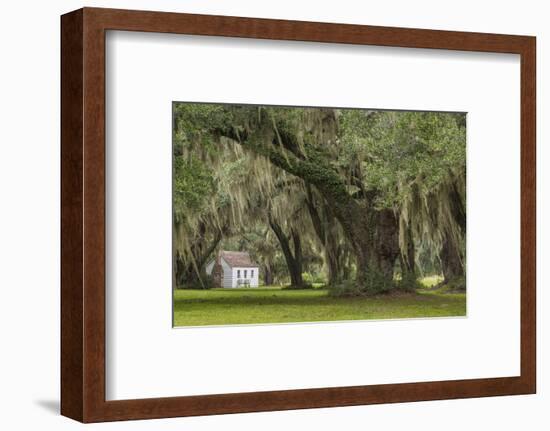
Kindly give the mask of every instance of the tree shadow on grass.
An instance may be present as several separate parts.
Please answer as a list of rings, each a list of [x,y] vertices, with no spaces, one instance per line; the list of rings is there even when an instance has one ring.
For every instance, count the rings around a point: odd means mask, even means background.
[[[259,306],[264,305],[297,306],[306,307],[311,306],[334,305],[340,305],[379,304],[412,305],[420,303],[437,303],[441,301],[441,298],[413,294],[404,297],[394,296],[356,297],[312,296],[303,296],[281,295],[273,294],[268,296],[264,295],[244,294],[239,295],[215,296],[209,298],[205,297],[201,298],[175,298],[174,303],[175,309],[198,305],[211,306],[247,306],[254,305]]]

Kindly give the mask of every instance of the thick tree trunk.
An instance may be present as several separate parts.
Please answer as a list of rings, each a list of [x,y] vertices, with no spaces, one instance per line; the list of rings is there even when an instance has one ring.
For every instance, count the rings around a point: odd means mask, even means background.
[[[392,210],[378,210],[365,208],[367,222],[362,222],[368,226],[359,225],[352,230],[354,248],[357,260],[357,282],[363,284],[365,293],[373,294],[389,290],[394,287],[393,276],[395,263],[399,255],[398,220]]]
[[[325,251],[325,257],[327,265],[328,271],[328,286],[335,285],[340,281],[345,279],[344,272],[341,263],[340,259],[338,259],[338,250],[326,248]]]
[[[411,228],[409,226],[405,227],[406,231],[404,232],[406,245],[406,250],[401,250],[399,255],[401,271],[401,287],[407,289],[414,289],[416,286],[416,281],[417,277],[416,273],[415,256],[415,247]]]
[[[273,284],[273,273],[271,267],[268,265],[267,264],[264,268],[264,285],[268,286]]]
[[[334,202],[331,209],[342,228],[346,237],[353,249],[356,259],[357,272],[356,276],[359,288],[369,295],[390,289],[393,285],[393,267],[399,253],[398,236],[398,225],[396,217],[391,210],[376,211],[368,205],[361,205],[345,192],[341,191],[333,195],[336,187],[334,180],[327,181],[327,184],[316,185],[320,192],[328,202]]]
[[[375,251],[376,265],[386,279],[393,279],[394,266],[400,252],[398,235],[399,231],[398,220],[393,211],[389,209],[376,211],[377,221],[374,228],[376,233],[375,246]]]
[[[343,280],[347,280],[351,279],[352,275],[352,265],[354,260],[349,249],[344,249],[343,253],[342,251],[342,256],[340,260],[340,266],[342,273],[342,278]]]
[[[292,284],[298,287],[302,287],[304,284],[302,277],[303,266],[302,261],[302,253],[301,240],[300,236],[296,230],[292,229],[291,234],[294,247],[294,264],[293,268],[292,273],[294,280]]]
[[[327,279],[329,286],[335,285],[347,277],[344,278],[343,251],[330,226],[337,222],[336,221],[328,205],[324,201],[318,202],[322,199],[315,199],[311,185],[306,185],[307,194],[306,203],[314,229],[319,240],[323,244],[326,265],[328,270]],[[318,208],[322,208],[320,212]]]
[[[461,288],[467,288],[464,281],[465,273],[464,257],[459,245],[460,239],[451,237],[451,233],[447,229],[440,253],[440,257],[444,279],[443,284],[448,284],[458,279],[462,279],[459,283],[455,283],[454,287]],[[466,233],[466,209],[460,195],[455,185],[450,196],[452,205],[451,210],[452,215],[458,227],[458,231],[457,236],[464,236]]]
[[[291,235],[294,247],[294,254],[292,251],[290,245],[290,241],[283,231],[280,225],[272,219],[271,215],[268,216],[270,226],[278,239],[287,265],[291,283],[291,287],[296,288],[301,288],[305,286],[302,276],[302,259],[301,242],[299,234],[294,230],[292,230]]]
[[[177,270],[177,252],[174,252],[172,258],[172,286],[173,290],[177,288],[178,287]]]
[[[465,275],[460,254],[458,248],[453,244],[448,235],[444,239],[441,250],[440,256],[444,278],[444,284],[447,284],[453,280]]]

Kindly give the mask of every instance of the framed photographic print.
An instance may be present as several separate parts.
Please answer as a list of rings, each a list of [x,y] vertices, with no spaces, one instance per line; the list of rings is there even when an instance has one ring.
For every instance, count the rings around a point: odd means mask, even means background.
[[[535,243],[535,37],[123,10],[85,8],[61,16],[62,127],[61,414],[85,422],[93,422],[535,393],[536,386]]]

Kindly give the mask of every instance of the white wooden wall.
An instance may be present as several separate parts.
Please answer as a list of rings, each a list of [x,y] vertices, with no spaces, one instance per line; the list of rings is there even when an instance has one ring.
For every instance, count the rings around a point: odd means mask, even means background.
[[[235,287],[234,285],[233,287],[233,282],[232,269],[222,257],[221,259],[221,263],[223,270],[222,287],[227,288]]]
[[[233,268],[233,280],[232,287],[238,287],[237,282],[239,279],[244,280],[246,279],[250,281],[250,287],[258,287],[259,283],[259,267],[250,268],[250,267],[245,268],[241,268],[235,267],[237,268]],[[247,271],[247,277],[244,276],[244,271]],[[251,276],[251,271],[253,271],[255,275]],[[237,276],[239,270],[240,272],[240,277]]]
[[[239,279],[237,276],[237,271],[240,270],[240,279],[245,280],[244,271],[247,270],[247,275],[246,279],[250,280],[250,287],[259,287],[259,267],[249,268],[231,268],[227,263],[222,256],[221,261],[223,272],[223,276],[222,287],[227,288],[234,288],[238,287],[237,283]],[[215,262],[213,259],[206,267],[206,273],[211,276]],[[251,271],[254,271],[254,275],[251,277]]]

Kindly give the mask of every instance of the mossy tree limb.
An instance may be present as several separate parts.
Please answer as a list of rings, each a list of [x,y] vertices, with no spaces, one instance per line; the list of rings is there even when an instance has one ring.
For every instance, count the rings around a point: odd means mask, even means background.
[[[376,211],[369,202],[360,203],[348,191],[348,187],[339,174],[311,144],[307,144],[301,149],[288,134],[276,133],[271,124],[260,123],[257,129],[233,128],[223,131],[221,135],[234,140],[255,153],[265,157],[274,165],[314,186],[327,202],[331,202],[331,207],[355,253],[357,268],[357,283],[365,287],[366,292],[373,290],[373,294],[379,289],[371,287],[372,273],[376,273],[377,283],[383,278],[385,285],[390,286],[393,280],[393,264],[398,255],[394,250],[394,243],[398,244],[394,228],[398,229],[397,220],[391,217],[389,211]],[[385,243],[386,239],[391,241],[389,248]],[[381,224],[377,230],[377,222]],[[389,262],[393,257],[393,262]]]

